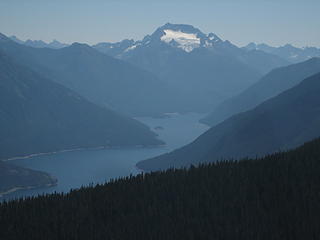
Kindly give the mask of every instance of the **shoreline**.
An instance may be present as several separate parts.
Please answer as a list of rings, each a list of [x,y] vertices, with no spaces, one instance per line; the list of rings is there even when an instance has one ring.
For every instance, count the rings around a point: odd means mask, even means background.
[[[161,145],[150,145],[146,146],[142,145],[129,146],[125,147],[121,146],[106,146],[90,147],[67,149],[59,150],[51,152],[37,153],[35,153],[27,155],[14,157],[3,159],[0,160],[0,161],[7,162],[16,160],[20,160],[27,159],[40,156],[47,155],[52,155],[60,153],[71,152],[89,150],[104,150],[111,149],[109,150],[120,149],[130,149],[149,148],[159,148],[164,147],[167,145],[165,144]],[[1,196],[1,192],[0,194]]]
[[[30,190],[40,188],[47,188],[57,186],[57,182],[53,183],[49,183],[41,186],[34,186],[18,187],[14,187],[9,189],[9,190],[2,192],[0,192],[0,201],[1,199],[1,198],[12,193],[17,192],[23,190]]]

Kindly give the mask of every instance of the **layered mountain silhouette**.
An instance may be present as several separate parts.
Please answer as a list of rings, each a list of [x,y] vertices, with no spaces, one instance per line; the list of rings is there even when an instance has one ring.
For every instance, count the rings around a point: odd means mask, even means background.
[[[142,70],[130,64],[103,54],[85,44],[74,43],[71,46],[59,49],[39,48],[33,48],[19,44],[2,35],[0,42],[0,49],[20,64],[30,68],[44,76],[65,86],[73,90],[95,103],[130,115],[157,115],[161,113],[172,111],[174,106],[173,102],[174,94],[161,82],[152,74],[144,70]]]
[[[144,39],[139,41],[127,40],[117,43],[101,43],[92,47],[104,53],[123,60],[153,73],[161,80],[166,83],[172,88],[177,90],[177,98],[184,102],[188,111],[207,111],[224,100],[239,93],[259,79],[265,73],[275,67],[283,66],[289,63],[274,55],[257,50],[249,51],[237,47],[228,41],[224,41],[214,33],[204,34],[198,29],[190,25],[176,24],[169,23],[157,29],[152,35],[147,35]]]
[[[209,111],[225,100],[239,93],[254,83],[267,71],[275,67],[282,66],[289,63],[276,56],[258,50],[248,51],[237,47],[228,41],[224,41],[214,34],[204,34],[200,30],[189,25],[173,24],[166,24],[140,41],[126,40],[119,43],[101,43],[93,47],[83,44],[75,43],[70,46],[58,49],[50,49],[42,44],[43,46],[30,47],[25,45],[34,46],[14,39],[14,41],[4,37],[0,44],[0,48],[22,65],[26,65],[42,75],[59,83],[75,91],[95,103],[133,116],[160,115],[167,112],[205,112]]]
[[[288,62],[276,56],[257,49],[252,49],[252,51],[247,51],[236,46],[229,41],[225,41],[220,38],[214,33],[205,34],[198,29],[190,25],[182,24],[174,24],[168,23],[158,28],[153,34],[147,36],[142,40],[136,41],[127,39],[121,42],[115,43],[100,43],[92,46],[100,51],[121,59],[126,59],[149,70],[154,63],[140,62],[136,62],[130,58],[137,57],[146,59],[151,56],[144,56],[142,49],[149,48],[149,52],[152,49],[158,56],[163,46],[169,46],[172,48],[167,48],[166,51],[171,51],[174,49],[178,49],[189,53],[200,48],[208,50],[212,53],[224,56],[228,56],[237,59],[237,60],[254,68],[261,73],[265,73],[276,67],[288,64]]]
[[[300,62],[305,61],[313,57],[320,57],[320,49],[315,47],[309,47],[299,48],[295,47],[290,44],[287,44],[283,46],[278,47],[274,47],[263,43],[262,44],[250,43],[248,45],[243,48],[249,51],[255,50],[259,50],[263,51],[267,53],[273,54],[282,58],[292,63],[296,63]]]
[[[236,115],[228,119],[207,131],[193,142],[186,146],[167,154],[151,159],[140,162],[136,166],[145,170],[154,170],[163,169],[171,167],[179,167],[202,162],[214,161],[224,159],[233,159],[262,156],[270,153],[293,148],[298,146],[309,140],[316,138],[320,135],[320,72],[304,80],[296,86],[284,92],[279,95],[264,102],[252,110]]]
[[[0,139],[0,159],[22,156],[37,153],[50,152],[67,149],[82,148],[104,146],[110,147],[115,146],[158,145],[163,143],[156,139],[155,133],[150,131],[148,127],[137,121],[124,116],[102,107],[96,105],[90,102],[78,94],[56,83],[45,78],[24,66],[18,64],[0,50],[0,130],[1,134]]]
[[[68,44],[62,43],[56,40],[50,41],[52,42],[47,43],[41,40],[31,40],[29,39],[25,41],[19,39],[15,36],[10,36],[10,39],[20,44],[21,44],[32,47],[37,48],[47,48],[58,49],[69,46]]]
[[[282,92],[298,84],[304,79],[316,73],[320,72],[320,58],[313,58],[301,63],[291,65],[286,67],[278,68],[272,71],[260,79],[260,80],[238,95],[227,100],[218,106],[213,112],[200,121],[207,124],[213,126],[219,123],[235,114],[249,110],[253,108],[261,103],[266,100],[277,95]]]

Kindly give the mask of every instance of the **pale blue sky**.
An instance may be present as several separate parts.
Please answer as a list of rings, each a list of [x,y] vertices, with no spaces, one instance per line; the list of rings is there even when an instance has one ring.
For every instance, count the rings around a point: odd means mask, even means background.
[[[54,39],[64,42],[71,43],[77,41],[91,44],[106,41],[114,42],[127,38],[141,39],[147,34],[151,33],[158,27],[168,22],[192,24],[206,33],[213,32],[221,37],[241,46],[253,41],[259,43],[263,42],[273,45],[281,45],[289,43],[299,46],[315,46],[320,47],[320,0],[199,0],[195,1],[181,0],[71,0],[0,0],[0,32],[10,36],[15,35],[23,40],[30,39],[41,39],[47,41]]]

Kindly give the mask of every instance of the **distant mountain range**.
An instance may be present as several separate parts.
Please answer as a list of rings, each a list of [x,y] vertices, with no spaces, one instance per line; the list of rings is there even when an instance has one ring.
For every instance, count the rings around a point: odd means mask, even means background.
[[[249,51],[255,50],[259,50],[263,51],[267,53],[273,54],[282,58],[292,63],[296,63],[300,62],[305,61],[313,57],[320,57],[320,48],[312,47],[297,48],[289,44],[287,44],[283,46],[277,47],[273,47],[266,44],[261,44],[251,43],[246,46],[243,48]]]
[[[104,146],[108,147],[119,146],[125,147],[161,145],[162,141],[156,139],[155,133],[151,132],[147,126],[135,120],[124,116],[102,107],[96,105],[90,102],[78,94],[50,80],[27,68],[16,63],[9,57],[1,51],[0,52],[0,142],[0,159],[4,159],[8,158],[33,154],[51,152],[68,149],[95,147]]]
[[[288,64],[288,62],[274,55],[266,53],[266,52],[254,49],[250,51],[239,48],[226,39],[226,42],[213,33],[205,34],[198,29],[190,25],[180,24],[174,24],[168,23],[158,28],[152,35],[145,36],[143,40],[136,41],[127,39],[117,43],[99,43],[93,46],[93,47],[102,52],[118,58],[126,60],[153,72],[153,67],[159,68],[151,64],[161,63],[159,57],[167,57],[161,61],[168,60],[168,56],[172,56],[174,50],[179,50],[188,53],[202,49],[208,50],[212,54],[220,56],[227,56],[237,60],[242,63],[251,67],[263,74],[278,66]],[[140,62],[148,59],[157,60],[157,62]],[[151,52],[156,54],[153,59],[147,53],[151,54]],[[171,54],[164,52],[159,56],[160,52],[164,50],[168,52],[172,52]],[[174,53],[176,54],[180,53],[178,51]],[[141,60],[137,62],[134,60]]]
[[[10,36],[10,39],[20,44],[21,44],[32,47],[37,48],[47,48],[58,49],[69,46],[69,44],[62,43],[56,40],[51,41],[53,42],[47,43],[41,40],[31,40],[29,39],[25,41],[19,39],[15,36]]]
[[[226,99],[239,93],[259,79],[264,74],[276,67],[288,65],[288,62],[274,55],[257,50],[249,51],[239,48],[228,41],[224,41],[213,33],[205,34],[198,29],[190,25],[176,24],[172,24],[168,23],[156,30],[153,34],[149,35],[138,41],[126,40],[116,43],[100,43],[92,47],[106,54],[128,62],[138,67],[146,70],[154,74],[163,82],[167,83],[170,88],[175,89],[176,93],[176,99],[181,100],[184,104],[183,108],[179,108],[188,111],[207,111]]]
[[[101,53],[85,44],[74,43],[71,46],[60,49],[38,48],[34,48],[16,43],[2,35],[2,41],[0,38],[0,49],[21,65],[27,66],[40,74],[73,90],[95,103],[126,114],[136,116],[149,115],[159,115],[162,113],[177,110],[174,106],[173,101],[175,94],[167,87],[165,83],[161,82],[152,74],[147,71],[139,69],[133,65],[106,55]]]
[[[171,167],[178,167],[205,162],[215,161],[223,159],[237,159],[245,157],[251,157],[262,156],[269,153],[290,149],[299,146],[305,142],[320,136],[320,72],[304,80],[296,86],[262,103],[252,110],[235,115],[221,123],[210,129],[190,144],[172,152],[158,157],[140,162],[136,165],[140,168],[146,170],[154,170],[165,169]]]
[[[249,110],[255,107],[264,101],[271,98],[292,87],[300,83],[304,79],[319,72],[320,72],[320,58],[313,58],[304,62],[275,69],[260,79],[260,80],[238,95],[227,100],[214,109],[216,110],[200,121],[208,125],[213,126],[219,123],[235,114]]]
[[[261,156],[277,151],[293,148],[320,135],[320,57],[320,49],[311,47],[298,48],[288,45],[281,47],[272,47],[265,44],[250,44],[241,49],[227,40],[223,40],[214,33],[205,34],[198,29],[190,25],[166,23],[151,34],[138,41],[126,40],[116,43],[100,43],[93,46],[77,43],[70,45],[53,40],[50,44],[40,40],[31,40],[23,41],[13,36],[9,38],[0,33],[0,160],[40,153],[46,153],[78,148],[152,146],[163,144],[147,126],[129,117],[132,116],[161,116],[170,112],[202,112],[215,111],[201,121],[213,127],[189,145],[165,155],[139,162],[136,166],[147,171],[186,166],[223,159]],[[18,167],[0,161],[0,194],[14,189],[54,185],[56,180],[47,174]]]
[[[0,48],[22,65],[26,65],[44,76],[58,82],[82,95],[97,104],[134,116],[158,116],[167,112],[207,112],[213,109],[224,101],[238,94],[253,84],[266,73],[277,67],[286,66],[289,62],[275,55],[256,49],[250,50],[238,47],[227,40],[223,40],[214,33],[205,34],[198,29],[190,25],[168,23],[160,27],[152,34],[139,41],[127,40],[116,43],[99,43],[91,47],[87,45],[75,43],[57,50],[48,48],[61,48],[62,44],[47,44],[41,41],[21,41],[15,37],[11,37],[14,41],[2,41]]]

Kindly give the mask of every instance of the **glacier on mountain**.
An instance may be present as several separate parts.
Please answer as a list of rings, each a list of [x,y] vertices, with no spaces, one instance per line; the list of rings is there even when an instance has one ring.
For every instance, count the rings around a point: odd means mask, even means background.
[[[186,51],[186,52],[190,52],[194,49],[200,47],[200,38],[198,38],[196,34],[192,33],[185,33],[181,31],[176,31],[168,29],[166,29],[164,30],[164,34],[161,38],[161,40],[167,43],[169,43],[174,40],[178,45],[178,47]]]

